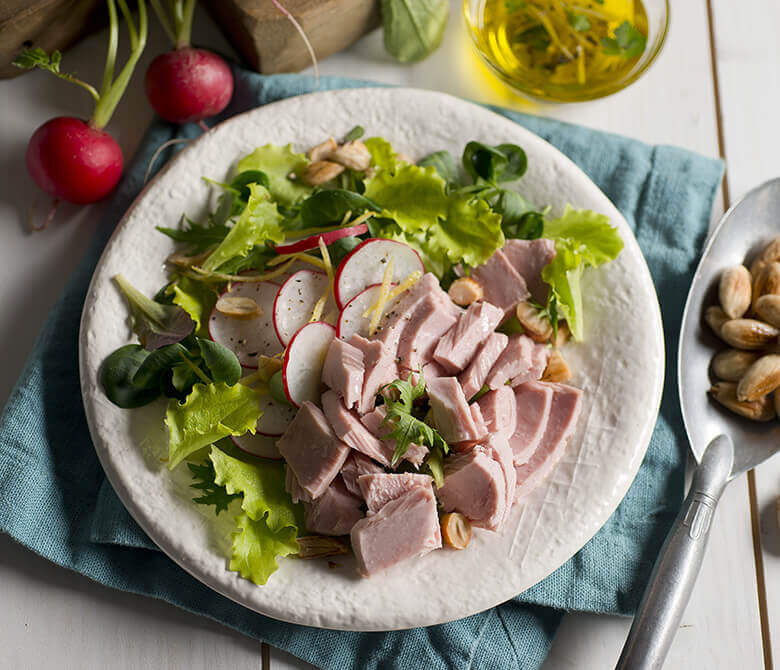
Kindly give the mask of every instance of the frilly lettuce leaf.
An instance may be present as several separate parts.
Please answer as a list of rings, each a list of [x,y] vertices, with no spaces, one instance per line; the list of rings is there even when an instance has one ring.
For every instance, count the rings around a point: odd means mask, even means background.
[[[194,333],[201,337],[209,337],[208,330],[208,319],[218,297],[216,291],[210,286],[202,282],[198,282],[186,276],[182,276],[172,287],[173,303],[185,310],[196,324]]]
[[[202,265],[203,270],[210,272],[217,270],[224,263],[236,257],[243,257],[255,246],[267,240],[279,243],[284,241],[285,235],[280,225],[282,218],[278,211],[275,203],[271,201],[269,191],[258,184],[249,184],[250,194],[248,203],[239,217],[236,223],[227,235]]]
[[[183,404],[173,399],[169,404],[164,420],[169,430],[169,469],[173,469],[184,459],[198,450],[224,437],[241,435],[249,431],[254,435],[256,423],[262,414],[258,393],[246,385],[238,384],[230,386],[223,382],[215,384],[195,384]]]
[[[583,339],[583,323],[581,281],[582,273],[585,267],[595,267],[614,259],[623,248],[623,242],[617,230],[608,224],[608,217],[588,210],[576,210],[568,206],[560,219],[545,221],[543,237],[555,240],[556,255],[552,262],[543,269],[542,277],[550,286],[557,303],[559,317],[566,319],[573,337],[577,340]]]
[[[398,163],[397,155],[391,144],[382,137],[373,137],[365,140],[364,143],[372,158],[371,163],[373,167],[383,170],[394,171]]]
[[[238,530],[233,534],[232,551],[229,568],[258,585],[264,585],[268,579],[278,568],[277,557],[299,553],[299,547],[296,538],[297,533],[295,527],[285,527],[275,532],[270,530],[264,518],[256,522],[247,514],[242,514],[236,519]]]
[[[212,447],[209,457],[214,467],[216,484],[224,486],[229,494],[243,494],[242,509],[254,521],[264,520],[271,531],[276,532],[287,527],[303,527],[302,506],[294,503],[285,488],[285,471],[283,462],[257,459],[256,463],[248,463],[230,456],[216,447]]]
[[[283,146],[268,144],[258,148],[252,153],[241,159],[238,165],[239,173],[251,170],[262,171],[269,178],[269,190],[274,199],[283,205],[290,206],[313,190],[300,179],[303,171],[309,162],[307,155],[293,152],[290,144]],[[289,178],[289,174],[295,174],[298,178],[294,181]]]

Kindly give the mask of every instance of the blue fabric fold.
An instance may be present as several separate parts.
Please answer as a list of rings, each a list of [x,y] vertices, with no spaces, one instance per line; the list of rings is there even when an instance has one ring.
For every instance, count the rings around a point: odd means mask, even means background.
[[[152,155],[162,143],[175,137],[195,137],[200,131],[194,126],[176,127],[158,121],[149,129],[85,256],[55,305],[0,419],[0,529],[41,556],[113,588],[162,599],[184,609],[211,618],[329,670],[407,668],[538,668],[544,660],[565,609],[628,614],[635,609],[660,544],[677,510],[681,498],[686,447],[676,390],[674,359],[685,294],[705,233],[723,169],[721,162],[668,146],[650,146],[624,137],[493,107],[495,111],[535,132],[563,151],[593,179],[627,218],[646,257],[659,295],[666,333],[667,369],[661,412],[647,455],[625,499],[599,533],[571,560],[542,582],[505,604],[462,620],[433,627],[384,633],[353,633],[321,630],[278,622],[250,611],[207,589],[162,554],[131,518],[107,482],[92,446],[82,407],[78,375],[78,335],[80,312],[91,274],[111,232],[139,190]],[[312,78],[295,75],[261,76],[236,67],[236,95],[223,117],[313,89]],[[337,77],[321,78],[319,90],[376,85]]]

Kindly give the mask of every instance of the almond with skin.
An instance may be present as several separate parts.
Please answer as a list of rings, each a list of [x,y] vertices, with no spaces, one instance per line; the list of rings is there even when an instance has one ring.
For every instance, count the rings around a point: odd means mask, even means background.
[[[304,181],[311,186],[321,185],[330,181],[346,170],[344,166],[338,163],[325,160],[319,160],[311,163],[307,166],[303,176]]]
[[[772,345],[780,334],[780,330],[766,323],[753,319],[742,318],[727,321],[721,328],[720,334],[723,340],[735,348],[746,350],[760,350]]]
[[[758,260],[769,263],[777,261],[780,261],[780,235],[768,243],[764,248],[758,258]]]
[[[724,324],[729,321],[729,318],[720,306],[713,305],[707,308],[705,311],[704,319],[716,335],[721,336],[721,331]]]
[[[773,326],[780,327],[780,295],[768,294],[759,297],[755,305],[756,314],[763,320]]]
[[[780,355],[774,354],[769,354],[761,357],[751,365],[739,381],[736,391],[737,399],[742,402],[748,402],[755,401],[771,393],[780,386]]]
[[[329,159],[353,170],[364,172],[370,165],[371,159],[371,155],[365,144],[358,140],[345,143],[330,154]]]
[[[735,349],[727,349],[716,354],[712,360],[712,370],[714,374],[718,379],[731,382],[738,382],[749,368],[761,355],[756,352],[743,351]]]
[[[732,320],[743,316],[751,305],[752,279],[750,273],[746,267],[739,265],[727,269],[722,273],[719,283],[719,299],[723,310]]]
[[[332,137],[308,150],[308,156],[312,162],[315,162],[328,159],[332,153],[334,151],[339,147]]]
[[[739,401],[736,394],[737,384],[730,382],[718,382],[711,387],[710,392],[713,398],[722,405],[733,412],[748,419],[765,422],[774,419],[776,415],[774,404],[769,396],[765,396],[755,401],[747,402]]]

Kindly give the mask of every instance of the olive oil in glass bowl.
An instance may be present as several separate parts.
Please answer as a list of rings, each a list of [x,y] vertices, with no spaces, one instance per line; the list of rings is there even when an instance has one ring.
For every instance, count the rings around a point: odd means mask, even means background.
[[[618,91],[636,80],[651,64],[661,49],[668,29],[669,11],[668,0],[464,0],[463,9],[468,28],[479,55],[500,78],[512,87],[529,96],[553,102],[573,102],[595,99]]]

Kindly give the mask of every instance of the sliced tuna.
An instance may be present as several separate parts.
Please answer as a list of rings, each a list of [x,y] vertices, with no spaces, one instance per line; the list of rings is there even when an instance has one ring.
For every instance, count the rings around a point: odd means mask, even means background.
[[[562,455],[568,442],[576,427],[581,408],[582,390],[563,384],[550,384],[553,388],[553,394],[549,417],[544,433],[536,449],[526,463],[516,467],[517,481],[517,497],[525,496],[533,490],[551,471]]]
[[[486,430],[484,424],[478,425],[473,416],[462,389],[456,378],[452,377],[445,377],[429,381],[426,386],[433,415],[433,422],[441,435],[447,443],[472,442],[480,441],[486,437]]]
[[[393,429],[386,424],[383,423],[386,415],[386,406],[379,406],[374,410],[362,416],[361,421],[366,428],[374,435],[381,439],[386,449],[388,464],[392,459],[392,455],[395,449],[396,441],[385,436]],[[428,453],[427,447],[411,443],[402,459],[408,461],[416,467],[420,466]]]
[[[417,306],[402,333],[397,350],[397,360],[402,367],[407,369],[416,370],[432,360],[434,351],[440,339],[457,322],[457,317],[452,308],[453,304],[446,294],[442,292],[438,294],[433,293],[423,298]]]
[[[480,447],[470,452],[449,457],[445,462],[443,486],[436,490],[444,512],[457,511],[463,514],[475,525],[491,530],[497,530],[505,517],[507,505],[507,487],[505,475],[499,463]]]
[[[432,479],[429,475],[408,473],[382,473],[362,475],[358,478],[358,483],[370,515],[376,513],[387,503],[403,495],[415,487],[427,487],[432,490]]]
[[[358,482],[358,476],[385,472],[383,468],[366,456],[359,452],[352,450],[341,470],[341,476],[347,488],[353,495],[363,497]]]
[[[537,382],[527,382],[514,388],[514,394],[516,405],[516,424],[514,432],[509,439],[515,465],[521,465],[529,459],[538,446],[546,428],[549,416],[553,394],[553,388],[549,384]]]
[[[362,351],[354,346],[335,337],[329,347],[324,363],[322,375],[322,381],[341,396],[347,408],[351,409],[361,400],[364,377],[364,356]]]
[[[323,494],[312,503],[304,503],[304,518],[306,529],[311,533],[336,536],[348,534],[357,521],[364,517],[361,508],[362,500],[350,493],[341,477],[336,477]]]
[[[334,391],[328,391],[322,395],[322,405],[324,414],[338,438],[351,448],[385,465],[389,465],[392,452],[387,445],[382,442],[362,424],[357,414],[347,409],[342,401]]]
[[[357,409],[361,415],[374,409],[377,394],[382,387],[398,378],[398,369],[393,353],[379,340],[370,341],[356,334],[349,340],[350,344],[362,351],[364,359],[364,376],[362,393]]]
[[[488,432],[497,435],[501,435],[508,439],[515,431],[517,419],[517,409],[515,395],[512,389],[505,385],[496,390],[489,391],[479,398],[476,402],[480,409]]]
[[[513,376],[510,383],[513,387],[525,382],[540,380],[546,368],[551,354],[551,349],[544,344],[534,343],[531,358],[531,364],[529,368],[517,375]]]
[[[441,535],[437,511],[436,498],[429,487],[415,487],[402,496],[385,504],[376,514],[360,520],[354,525],[350,534],[352,547],[361,573],[368,576],[393,566],[407,559],[420,556],[441,547]]]
[[[524,278],[514,267],[502,250],[496,250],[485,263],[475,268],[471,274],[472,278],[479,283],[483,290],[484,300],[500,308],[506,313],[510,312],[518,303],[528,298],[530,294]]]
[[[287,463],[289,469],[293,472],[299,486],[313,499],[322,495],[341,469],[350,451],[349,447],[340,440],[331,428],[322,411],[311,402],[305,401],[277,444],[280,453]]]
[[[513,379],[525,374],[532,368],[534,361],[535,343],[528,336],[521,334],[516,334],[509,337],[507,345],[491,369],[485,382],[491,390],[497,389]]]
[[[551,262],[556,254],[554,241],[547,239],[525,240],[509,239],[502,250],[516,271],[524,278],[531,295],[535,301],[542,305],[546,303],[549,287],[542,279],[541,275],[544,267]]]
[[[506,504],[504,516],[501,523],[508,517],[515,497],[516,485],[516,472],[513,461],[513,454],[506,436],[499,434],[492,435],[484,447],[479,447],[485,451],[500,466],[504,479],[505,486]]]
[[[305,491],[300,486],[295,475],[290,467],[286,465],[285,470],[286,477],[285,480],[285,489],[291,496],[293,503],[304,502],[312,502],[312,497]]]
[[[503,310],[487,302],[472,303],[467,310],[460,315],[456,324],[448,330],[439,342],[434,353],[434,360],[438,363],[450,374],[454,374],[466,368],[482,344],[489,336],[502,319],[504,314]]]
[[[509,338],[506,334],[494,332],[483,343],[467,367],[458,377],[466,397],[470,399],[480,390],[487,379],[490,371],[507,345]]]

